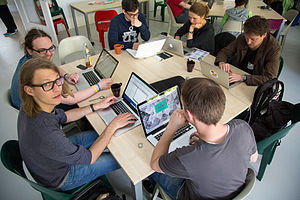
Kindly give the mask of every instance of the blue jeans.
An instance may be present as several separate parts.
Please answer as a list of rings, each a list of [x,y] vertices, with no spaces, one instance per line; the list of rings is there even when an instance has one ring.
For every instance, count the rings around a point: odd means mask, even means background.
[[[65,181],[60,189],[64,191],[66,190],[70,190],[85,184],[96,179],[97,178],[110,172],[120,168],[119,164],[116,161],[110,153],[105,153],[103,152],[98,159],[94,164],[84,165],[72,165]],[[94,142],[98,138],[98,134],[94,131],[88,131],[76,134],[69,137],[73,144],[81,145],[88,149]]]
[[[180,178],[173,177],[160,173],[156,172],[154,173],[148,177],[150,180],[154,180],[168,195],[172,200],[180,199],[180,194],[182,190],[184,183],[184,179]]]

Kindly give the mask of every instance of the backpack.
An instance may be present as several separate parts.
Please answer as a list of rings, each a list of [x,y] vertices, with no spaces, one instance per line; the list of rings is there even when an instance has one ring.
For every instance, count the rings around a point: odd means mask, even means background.
[[[268,137],[282,129],[283,129],[292,118],[294,108],[293,104],[283,101],[281,101],[283,96],[284,88],[284,83],[276,79],[274,79],[269,81],[258,86],[255,92],[252,104],[250,108],[250,111],[246,119],[253,130],[257,142],[258,142]]]
[[[283,96],[284,90],[284,83],[276,79],[273,79],[259,85],[256,90],[254,94],[253,100],[248,114],[245,119],[246,122],[247,120],[250,126],[251,126],[256,118],[264,114],[267,110],[268,106],[271,101],[272,100],[281,101]]]

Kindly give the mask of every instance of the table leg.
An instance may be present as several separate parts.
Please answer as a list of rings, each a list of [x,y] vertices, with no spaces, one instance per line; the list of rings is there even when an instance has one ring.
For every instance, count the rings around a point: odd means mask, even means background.
[[[283,20],[280,27],[276,36],[276,40],[279,41],[280,35],[281,32],[284,27],[285,21]]]
[[[88,15],[86,12],[84,15],[86,24],[87,34],[88,35],[88,39],[92,42],[92,41],[91,38],[92,40],[91,35],[89,22]]]
[[[78,28],[75,14],[75,10],[72,6],[71,9],[71,11],[73,19],[75,30],[76,35],[79,35],[79,31]]]
[[[138,200],[142,200],[143,198],[142,182],[141,180],[140,182],[139,182],[135,185],[134,186],[131,181],[131,184],[131,185],[134,190],[134,195],[133,199]]]

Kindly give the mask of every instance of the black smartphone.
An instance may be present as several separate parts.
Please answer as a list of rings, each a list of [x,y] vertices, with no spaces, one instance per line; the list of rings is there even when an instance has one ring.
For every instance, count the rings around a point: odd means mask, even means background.
[[[79,69],[83,70],[87,69],[87,67],[81,64],[80,64],[76,66],[78,67],[76,68],[80,68]]]

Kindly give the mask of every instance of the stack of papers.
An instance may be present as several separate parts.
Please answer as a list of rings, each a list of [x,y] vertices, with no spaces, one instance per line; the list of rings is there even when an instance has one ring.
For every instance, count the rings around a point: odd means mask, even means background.
[[[196,61],[200,61],[201,60],[209,54],[209,52],[196,48],[195,47],[192,51],[186,54],[185,55],[186,58],[191,59]]]

